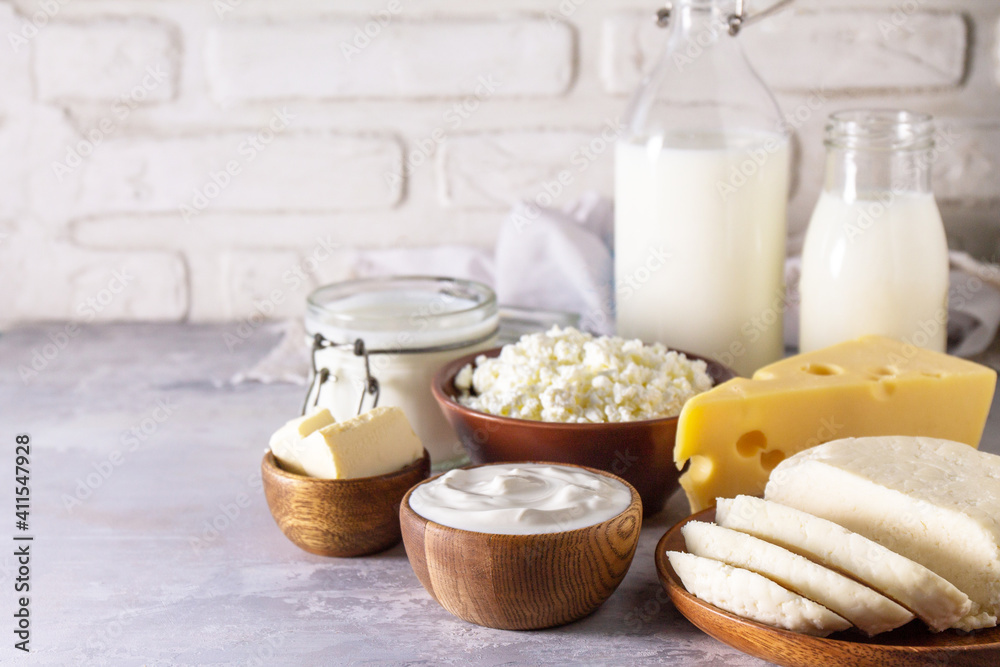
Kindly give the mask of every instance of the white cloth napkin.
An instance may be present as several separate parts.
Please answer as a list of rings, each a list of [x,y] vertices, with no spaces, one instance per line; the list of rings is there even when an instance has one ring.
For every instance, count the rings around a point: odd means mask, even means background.
[[[495,255],[484,249],[461,246],[447,246],[359,251],[350,270],[353,278],[394,275],[442,275],[477,280],[494,286],[501,306],[579,314],[582,328],[605,335],[614,332],[613,307],[613,209],[610,201],[595,194],[590,194],[562,209],[544,209],[526,201],[516,205],[500,229]],[[949,309],[949,353],[967,357],[978,355],[991,345],[1000,326],[1000,266],[981,263],[964,253],[952,252]],[[283,339],[262,361],[246,372],[232,377],[233,384],[245,381],[306,383],[309,365],[304,328],[300,320],[281,323]],[[785,311],[785,344],[791,349],[798,344],[798,284],[801,262],[799,257],[790,257],[785,265],[789,307]]]
[[[500,304],[525,308],[571,312],[580,315],[582,328],[601,334],[613,334],[613,214],[611,202],[595,194],[591,194],[562,210],[545,209],[523,202],[517,205],[500,230],[495,257],[495,287]]]

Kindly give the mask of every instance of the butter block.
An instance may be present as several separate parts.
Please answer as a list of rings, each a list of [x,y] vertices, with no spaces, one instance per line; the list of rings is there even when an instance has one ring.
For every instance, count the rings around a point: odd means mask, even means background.
[[[716,508],[716,521],[719,525],[746,533],[767,541],[852,577],[885,595],[911,611],[936,632],[948,629],[970,614],[974,604],[969,597],[955,586],[926,567],[871,540],[830,521],[784,505],[759,498],[741,495],[733,499],[719,499]]]
[[[688,552],[760,574],[789,590],[824,606],[847,620],[870,636],[891,630],[906,624],[915,617],[912,613],[878,592],[825,566],[754,536],[709,523],[690,521],[681,528]]]
[[[668,551],[667,555],[672,567],[689,593],[726,611],[768,625],[815,636],[825,636],[833,632],[847,629],[852,626],[848,621],[819,604],[805,598],[756,573],[688,553]]]
[[[984,366],[879,336],[868,336],[809,353],[791,357],[757,370],[752,379],[736,378],[691,398],[681,409],[673,457],[679,469],[688,463],[689,469],[679,478],[694,512],[711,506],[716,497],[733,497],[740,494],[761,495],[770,473],[783,459],[816,445],[843,437],[901,435],[943,438],[978,446],[996,386],[996,372]]]
[[[312,477],[330,479],[348,479],[381,475],[399,470],[422,457],[424,448],[401,408],[394,406],[375,408],[356,417],[320,428],[302,440],[298,452],[298,462],[305,474]]]
[[[798,454],[777,465],[765,489],[766,498],[837,523],[923,565],[955,585],[976,603],[970,614],[955,625],[965,630],[995,626],[1000,612],[1000,456],[978,451],[964,444],[940,439],[893,436],[841,439]]]
[[[306,415],[290,420],[272,435],[269,442],[269,446],[273,454],[285,469],[298,474],[306,474],[299,462],[297,451],[303,438],[308,436],[320,428],[333,424],[335,420],[327,408],[321,408]]]

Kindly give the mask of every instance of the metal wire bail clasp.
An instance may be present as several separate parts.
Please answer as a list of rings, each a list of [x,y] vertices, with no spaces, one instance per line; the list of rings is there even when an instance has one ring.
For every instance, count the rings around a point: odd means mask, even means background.
[[[380,394],[380,386],[378,380],[372,374],[370,369],[369,352],[362,338],[356,339],[353,344],[338,344],[328,340],[320,333],[316,333],[313,338],[313,343],[311,351],[311,365],[312,369],[310,385],[300,414],[305,415],[309,405],[309,399],[316,392],[311,406],[317,407],[322,386],[330,379],[330,370],[325,367],[319,369],[317,363],[317,355],[320,350],[333,347],[340,348],[352,348],[353,354],[364,358],[365,380],[360,399],[357,414],[359,415],[363,412],[365,395],[373,395],[372,408],[377,407]]]
[[[729,34],[735,37],[743,26],[760,20],[776,12],[789,4],[794,0],[779,0],[767,8],[752,15],[746,15],[744,8],[744,0],[736,0],[736,8],[735,13],[730,15],[727,20]],[[673,2],[668,2],[657,11],[655,17],[656,25],[662,28],[668,27],[673,8]]]

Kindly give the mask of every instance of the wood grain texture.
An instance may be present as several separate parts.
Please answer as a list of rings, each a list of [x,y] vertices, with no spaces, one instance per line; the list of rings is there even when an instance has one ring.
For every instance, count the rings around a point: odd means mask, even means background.
[[[400,520],[405,548],[413,570],[429,594],[456,617],[482,626],[510,630],[538,629],[566,624],[592,613],[615,591],[630,567],[638,542],[642,520],[642,503],[635,489],[629,485],[632,499],[627,509],[605,522],[577,530],[531,535],[502,535],[459,530],[430,521],[415,513],[409,506],[410,490],[404,498],[400,510]]]
[[[1000,628],[991,628],[966,634],[955,631],[932,633],[921,621],[914,621],[901,628],[869,638],[853,629],[823,638],[805,635],[772,627],[736,616],[699,599],[687,592],[666,558],[666,550],[687,551],[680,528],[690,520],[714,521],[715,509],[711,508],[698,513],[678,523],[665,533],[657,545],[655,557],[658,576],[677,609],[697,627],[716,639],[749,654],[786,667],[913,667],[954,667],[1000,665]]]
[[[262,460],[261,471],[265,496],[273,517],[284,534],[300,548],[317,555],[347,557],[367,555],[382,551],[398,543],[401,539],[399,515],[400,502],[408,489],[429,476],[430,460],[426,449],[422,458],[397,472],[372,477],[338,480],[316,479],[289,472],[279,467],[272,453],[268,451]]]

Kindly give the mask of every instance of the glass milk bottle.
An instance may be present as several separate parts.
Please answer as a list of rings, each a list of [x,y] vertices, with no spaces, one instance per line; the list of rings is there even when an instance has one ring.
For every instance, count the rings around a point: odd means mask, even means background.
[[[949,260],[944,227],[930,187],[930,167],[934,128],[930,115],[894,110],[854,110],[831,114],[826,129],[827,158],[824,187],[809,224],[802,253],[800,347],[805,352],[871,333],[887,336],[939,352],[946,349]]]
[[[786,207],[789,184],[789,145],[785,124],[773,96],[745,59],[736,34],[741,26],[742,3],[737,0],[676,0],[658,15],[670,27],[664,54],[633,99],[626,120],[626,132],[616,145],[615,188],[615,268],[617,328],[619,335],[657,342],[715,359],[745,375],[783,356],[784,265],[786,236]]]

